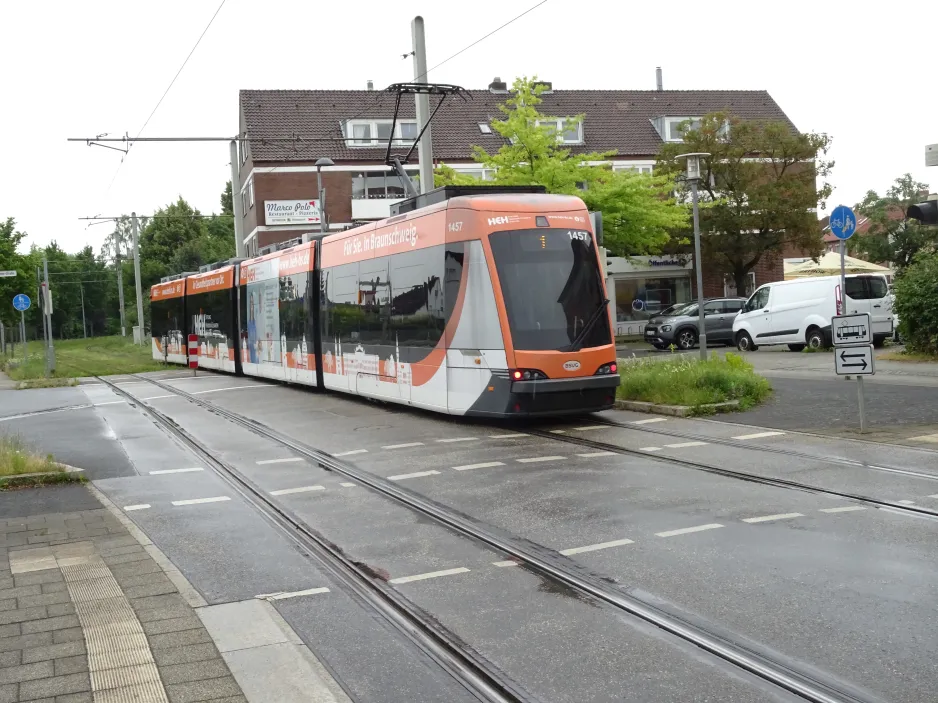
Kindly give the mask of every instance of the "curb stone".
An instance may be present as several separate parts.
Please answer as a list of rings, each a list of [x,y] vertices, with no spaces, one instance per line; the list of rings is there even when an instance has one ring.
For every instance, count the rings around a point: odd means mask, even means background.
[[[734,400],[715,404],[704,404],[696,406],[655,404],[648,402],[616,399],[615,404],[616,410],[625,410],[678,417],[687,417],[702,414],[734,412],[739,410],[739,401]]]

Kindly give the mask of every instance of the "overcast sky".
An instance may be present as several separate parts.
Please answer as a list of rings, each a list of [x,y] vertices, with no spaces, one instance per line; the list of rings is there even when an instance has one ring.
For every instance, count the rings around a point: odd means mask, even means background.
[[[775,2],[633,2],[548,0],[542,6],[429,75],[430,80],[483,89],[496,75],[508,81],[521,74],[538,75],[560,89],[654,89],[655,66],[663,66],[665,89],[767,89],[801,131],[823,131],[833,136],[833,203],[855,203],[870,188],[882,191],[905,171],[938,189],[938,167],[924,167],[925,144],[938,143],[938,56],[934,49],[934,2],[898,0],[862,10],[856,3],[827,0]],[[137,144],[120,168],[121,153],[65,140],[103,133],[136,135],[221,1],[217,0],[54,0],[23,2],[0,0],[0,124],[4,138],[0,185],[0,219],[12,215],[40,246],[53,239],[70,252],[90,242],[97,251],[110,226],[85,227],[79,216],[152,212],[181,195],[205,213],[219,210],[219,196],[229,175],[228,144]],[[412,78],[411,63],[400,56],[411,49],[410,20],[419,13],[426,19],[428,63],[433,66],[538,2],[527,0],[315,2],[308,0],[228,0],[145,131],[143,136],[228,136],[236,134],[238,89],[363,89],[370,78],[377,88]]]

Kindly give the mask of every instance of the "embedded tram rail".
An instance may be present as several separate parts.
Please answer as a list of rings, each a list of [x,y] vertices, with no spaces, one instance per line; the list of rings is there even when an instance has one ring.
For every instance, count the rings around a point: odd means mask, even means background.
[[[495,549],[516,563],[554,582],[638,618],[801,699],[818,703],[870,703],[881,700],[834,677],[775,658],[660,608],[650,600],[623,592],[612,580],[587,571],[581,565],[551,549],[454,510],[423,495],[285,435],[269,427],[155,379],[130,374],[197,405],[261,437],[348,478],[445,527],[456,534]],[[493,665],[480,659],[473,650],[386,584],[344,557],[339,546],[333,545],[259,489],[237,469],[213,457],[186,430],[148,404],[109,381],[97,379],[143,409],[163,427],[182,440],[263,513],[269,516],[296,541],[310,547],[332,574],[337,572],[355,592],[363,590],[379,600],[375,607],[384,614],[391,606],[399,619],[391,621],[411,637],[407,623],[419,625],[419,645],[442,659],[444,667],[482,700],[534,700]],[[545,432],[547,438],[565,441],[563,437]]]

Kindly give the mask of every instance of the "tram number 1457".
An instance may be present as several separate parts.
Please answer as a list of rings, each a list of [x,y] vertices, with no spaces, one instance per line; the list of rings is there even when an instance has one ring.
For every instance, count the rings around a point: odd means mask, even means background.
[[[588,246],[592,244],[592,238],[589,232],[584,231],[568,230],[568,235],[571,240],[576,240],[583,241]]]

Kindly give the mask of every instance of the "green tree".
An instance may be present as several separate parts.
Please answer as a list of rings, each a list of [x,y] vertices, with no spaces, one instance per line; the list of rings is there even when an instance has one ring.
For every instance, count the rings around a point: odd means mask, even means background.
[[[234,212],[233,207],[233,202],[232,183],[230,180],[226,182],[225,188],[220,197],[220,201],[222,210],[222,214],[226,215],[233,216]]]
[[[867,217],[871,225],[863,235],[847,240],[852,253],[874,262],[890,262],[899,272],[909,266],[918,252],[938,247],[938,228],[921,224],[915,220],[907,220],[905,214],[908,207],[923,198],[922,193],[928,191],[928,185],[914,180],[908,173],[896,179],[883,197],[871,189],[856,207],[857,214]]]
[[[745,290],[747,274],[769,253],[780,254],[789,245],[815,256],[821,253],[822,241],[815,211],[832,192],[826,180],[834,163],[825,159],[831,140],[826,134],[794,132],[787,123],[743,120],[724,112],[707,114],[698,125],[686,124],[682,142],[664,144],[659,152],[656,173],[677,177],[686,169],[684,161],[675,159],[679,154],[693,152],[711,154],[701,161],[702,177],[700,183],[702,250],[704,260],[720,267],[720,272],[733,277],[738,291]]]
[[[35,297],[35,273],[28,265],[28,258],[17,251],[18,247],[27,238],[27,233],[17,230],[14,218],[9,217],[4,221],[0,221],[0,270],[14,270],[18,273],[16,277],[0,278],[0,320],[6,325],[18,324],[20,320],[20,314],[12,308],[12,299],[16,294],[26,292],[31,298]]]
[[[614,253],[627,256],[656,253],[669,241],[670,233],[686,226],[689,217],[686,207],[677,204],[670,196],[674,189],[672,175],[650,176],[613,171],[608,161],[616,151],[576,153],[564,146],[557,125],[562,120],[564,130],[577,130],[585,115],[552,117],[538,110],[544,88],[537,80],[524,77],[515,80],[511,95],[500,108],[505,119],[491,121],[492,128],[508,141],[496,152],[490,153],[480,146],[473,147],[473,159],[494,172],[494,183],[505,185],[543,185],[549,193],[576,195],[583,199],[589,209],[603,212],[604,246]],[[435,185],[479,183],[476,179],[465,176],[444,165],[435,177]]]
[[[911,351],[933,354],[938,354],[938,256],[929,251],[923,251],[915,256],[913,260],[895,280],[895,306],[900,322],[900,333]]]

